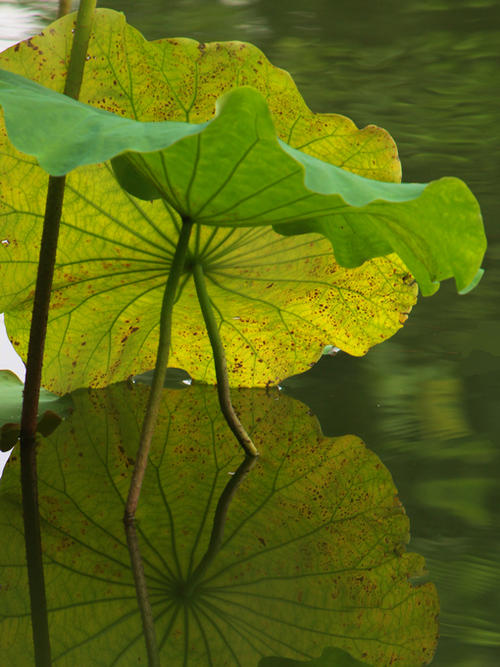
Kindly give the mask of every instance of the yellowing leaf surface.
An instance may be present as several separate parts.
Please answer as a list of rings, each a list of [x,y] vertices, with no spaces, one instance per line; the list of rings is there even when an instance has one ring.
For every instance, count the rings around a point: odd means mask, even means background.
[[[417,295],[409,272],[395,256],[373,260],[354,270],[339,267],[332,256],[329,242],[314,234],[286,238],[267,228],[198,230],[191,243],[191,256],[202,260],[226,347],[232,384],[264,385],[305,369],[317,359],[324,345],[333,343],[353,354],[364,354],[369,347],[389,337],[401,326]],[[178,235],[179,219],[165,202],[141,202],[119,189],[107,165],[79,168],[68,177],[47,340],[43,384],[61,394],[83,384],[101,386],[153,367],[156,354],[162,295]],[[213,117],[216,97],[236,86],[252,85],[265,96],[279,137],[310,154],[373,178],[395,182],[399,177],[399,164],[394,144],[386,132],[373,127],[361,131],[342,116],[311,114],[287,73],[271,65],[257,48],[244,43],[199,44],[191,40],[177,39],[149,43],[115,11],[98,11],[80,100],[113,112],[145,121],[172,120],[203,122]],[[7,312],[8,329],[17,350],[25,357],[45,199],[46,176],[30,158],[12,149],[2,128],[2,167],[0,203],[3,244],[0,248],[1,309]],[[41,34],[1,54],[0,65],[58,91],[63,89],[71,39],[72,17],[65,17]],[[174,311],[172,362],[207,382],[214,381],[211,356],[188,267]]]

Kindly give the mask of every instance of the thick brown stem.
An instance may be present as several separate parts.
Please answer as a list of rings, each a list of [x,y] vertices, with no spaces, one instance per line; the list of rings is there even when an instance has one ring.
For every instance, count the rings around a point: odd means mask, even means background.
[[[130,556],[136,591],[142,622],[148,657],[148,663],[149,667],[160,667],[160,660],[154,623],[154,619],[149,599],[143,564],[134,522],[128,522],[125,526],[126,537]]]
[[[51,177],[49,179],[30,334],[20,433],[21,463],[21,482],[23,502],[23,513],[35,658],[36,667],[48,667],[51,663],[51,656],[43,566],[37,483],[36,450],[36,435],[38,408],[44,349],[60,222],[64,197],[65,177]],[[81,0],[64,93],[78,99],[96,0]]]

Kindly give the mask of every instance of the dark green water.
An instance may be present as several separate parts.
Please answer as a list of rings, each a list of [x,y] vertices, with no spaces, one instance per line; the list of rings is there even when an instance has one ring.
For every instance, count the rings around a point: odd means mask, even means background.
[[[313,111],[343,113],[362,126],[371,122],[386,128],[398,143],[405,181],[424,181],[452,174],[465,180],[481,202],[489,243],[483,282],[467,297],[459,297],[448,283],[431,299],[419,301],[402,332],[360,360],[343,356],[327,358],[305,376],[293,378],[284,383],[287,392],[305,402],[318,417],[325,435],[359,434],[389,469],[411,522],[411,549],[425,556],[431,580],[437,584],[441,605],[441,638],[433,664],[466,667],[494,667],[500,662],[500,532],[498,528],[500,445],[498,418],[500,395],[499,215],[500,145],[498,92],[500,88],[500,5],[492,0],[425,0],[407,2],[354,0],[339,2],[320,0],[278,2],[151,1],[142,3],[110,0],[105,6],[124,11],[129,22],[151,39],[169,36],[187,36],[203,41],[234,39],[257,43],[273,63],[290,71]]]

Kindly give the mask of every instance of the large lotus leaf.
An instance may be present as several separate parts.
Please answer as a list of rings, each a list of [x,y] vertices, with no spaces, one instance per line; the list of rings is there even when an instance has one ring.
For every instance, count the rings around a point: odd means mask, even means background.
[[[377,457],[355,436],[325,439],[304,407],[276,391],[235,391],[235,403],[263,454],[241,482],[230,504],[218,499],[240,463],[212,387],[194,386],[182,392],[166,391],[141,497],[137,525],[162,665],[255,665],[267,655],[306,661],[318,658],[328,646],[344,650],[357,660],[374,665],[399,664],[413,667],[430,661],[435,647],[438,604],[433,584],[413,585],[408,579],[422,574],[423,558],[405,551],[409,525],[390,475]],[[148,392],[146,387],[124,384],[97,391],[75,393],[75,413],[39,449],[39,489],[50,627],[56,664],[131,665],[146,658],[121,518],[131,472],[133,453]],[[0,487],[3,546],[0,555],[4,578],[0,596],[3,617],[0,638],[3,660],[13,667],[31,664],[29,610],[16,459],[10,461]]]
[[[52,175],[61,176],[79,166],[98,163],[114,157],[114,166],[119,182],[133,195],[146,200],[162,197],[180,214],[199,224],[217,226],[251,226],[272,225],[282,233],[322,232],[332,243],[339,263],[352,268],[373,257],[396,251],[417,279],[424,294],[434,293],[442,279],[454,276],[459,290],[465,290],[474,280],[484,253],[485,241],[478,204],[466,186],[457,179],[442,179],[430,185],[386,183],[365,178],[301,152],[278,140],[270,112],[262,95],[250,87],[234,89],[218,100],[216,117],[211,121],[198,125],[168,121],[157,123],[135,121],[82,104],[15,74],[0,71],[0,98],[10,139],[18,150],[36,157],[40,165]]]
[[[398,259],[374,260],[352,273],[338,267],[324,242],[311,243],[311,236],[294,239],[282,238],[268,229],[206,232],[199,230],[191,251],[204,261],[222,326],[231,332],[227,353],[233,368],[231,382],[264,384],[302,370],[316,360],[324,344],[334,343],[352,354],[364,354],[370,346],[395,333],[415,299],[410,278]],[[158,202],[144,204],[120,192],[102,165],[78,170],[69,176],[47,346],[44,384],[60,392],[91,383],[101,385],[153,367],[156,353],[161,295],[177,238],[176,215]],[[364,175],[388,181],[399,179],[399,164],[393,142],[386,133],[372,126],[359,132],[350,121],[340,116],[311,114],[287,73],[271,66],[257,48],[239,43],[199,45],[191,40],[163,40],[151,44],[126,24],[121,14],[104,10],[96,14],[96,29],[91,41],[81,99],[101,108],[144,121],[173,120],[204,122],[213,116],[217,95],[241,84],[251,84],[265,96],[279,137],[304,151]],[[19,352],[25,356],[44,201],[45,177],[32,158],[18,154],[6,140],[2,147],[1,205],[2,209],[2,300],[0,308],[8,311],[9,332]],[[73,19],[66,17],[47,29],[46,33],[13,47],[0,56],[2,66],[60,91],[64,83]],[[214,380],[205,337],[187,364],[187,341],[203,331],[196,305],[184,300],[187,321],[174,316],[176,363],[208,381]],[[189,280],[185,294],[193,291]],[[257,325],[262,315],[262,333]]]
[[[416,290],[410,275],[397,257],[378,258],[356,269],[344,269],[335,263],[328,240],[312,237],[282,237],[269,228],[238,230],[212,230],[203,226],[191,239],[191,253],[205,257],[205,272],[227,353],[231,383],[245,385],[274,383],[292,373],[305,370],[319,357],[324,346],[331,342],[353,354],[361,354],[399,329],[416,299]],[[178,219],[159,202],[149,204],[139,203],[116,188],[113,176],[105,166],[98,167],[90,183],[86,170],[78,170],[69,177],[45,352],[44,385],[60,394],[86,384],[103,385],[155,367],[162,296],[178,232]],[[36,247],[44,201],[42,172],[25,162],[25,175],[40,187],[28,201],[20,191],[17,196],[26,213],[20,218],[8,216],[10,244],[0,248],[3,259],[0,272],[5,277],[9,259],[15,272],[10,281],[3,279],[1,309],[5,310],[8,331],[19,354],[26,355],[31,308],[36,272]],[[191,376],[210,382],[214,381],[212,352],[190,274],[185,275],[179,300],[175,305],[171,364],[187,370]]]
[[[328,241],[319,237],[282,237],[268,227],[249,229],[213,229],[199,226],[191,241],[191,255],[202,258],[227,351],[232,384],[271,384],[291,373],[302,371],[318,358],[325,344],[334,343],[353,354],[363,354],[372,346],[396,332],[416,300],[416,288],[404,265],[394,256],[374,260],[353,271],[336,265]],[[108,167],[101,165],[77,170],[68,177],[45,354],[44,385],[61,393],[86,384],[102,385],[154,367],[156,354],[162,295],[177,238],[180,219],[164,202],[141,203],[119,189]],[[28,158],[13,154],[2,159],[6,174],[15,169],[20,176],[19,183],[10,178],[6,191],[12,205],[2,224],[7,243],[2,244],[2,301],[0,308],[7,312],[8,329],[18,353],[26,354],[41,221],[45,203],[44,185],[47,176]],[[175,310],[171,363],[188,370],[191,375],[211,383],[214,379],[212,354],[191,277],[186,274]],[[25,195],[25,183],[34,187],[29,199]],[[9,263],[13,273],[6,274]]]
[[[167,39],[149,42],[136,30],[127,24],[123,14],[100,8],[95,14],[80,100],[99,108],[142,121],[161,121],[168,120],[195,123],[205,122],[214,115],[216,99],[229,90],[242,86],[252,86],[264,96],[271,112],[278,137],[291,146],[321,159],[372,179],[398,182],[402,176],[395,143],[387,132],[373,125],[359,130],[349,118],[336,114],[315,114],[306,105],[293,80],[287,72],[272,65],[258,48],[248,43],[236,42],[199,43],[187,38]],[[0,66],[62,93],[70,54],[74,15],[68,15],[48,26],[44,32],[3,52],[0,57]]]

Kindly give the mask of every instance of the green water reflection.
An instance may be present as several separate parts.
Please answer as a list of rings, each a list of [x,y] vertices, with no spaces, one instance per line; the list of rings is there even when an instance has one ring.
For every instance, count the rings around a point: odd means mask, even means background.
[[[466,297],[457,298],[452,285],[444,285],[436,297],[419,302],[405,327],[394,339],[360,359],[338,357],[324,360],[308,377],[289,383],[288,391],[308,404],[319,417],[326,434],[358,433],[390,468],[412,523],[412,549],[425,555],[432,580],[436,582],[441,600],[441,641],[433,664],[466,667],[492,667],[498,665],[499,635],[500,540],[498,525],[500,463],[498,413],[500,402],[500,299],[500,250],[498,184],[500,180],[500,146],[498,92],[500,88],[500,6],[496,0],[414,0],[410,2],[354,0],[343,2],[290,0],[285,4],[265,1],[159,0],[139,3],[128,0],[111,0],[100,4],[125,11],[128,20],[150,39],[183,35],[202,40],[237,39],[255,42],[275,64],[290,70],[312,109],[346,114],[360,126],[373,122],[387,128],[398,142],[405,181],[424,181],[450,173],[466,180],[481,202],[490,246],[484,265],[488,271],[478,289]]]
[[[366,665],[421,665],[433,658],[437,638],[439,603],[434,584],[422,581],[423,557],[406,551],[410,525],[388,470],[356,435],[325,439],[306,407],[275,389],[235,391],[234,402],[262,455],[244,462],[219,409],[214,387],[194,386],[185,391],[166,390],[137,515],[137,531],[162,665],[265,665],[271,657],[310,661],[324,654],[328,665],[350,656]],[[144,660],[145,648],[121,519],[148,390],[146,386],[122,384],[104,390],[73,393],[75,411],[39,448],[39,487],[50,632],[54,662],[61,665],[132,665]],[[0,641],[4,661],[13,667],[32,664],[31,634],[20,498],[18,460],[12,457],[2,478],[0,524],[5,543],[0,556],[6,583],[2,596],[3,630]]]

